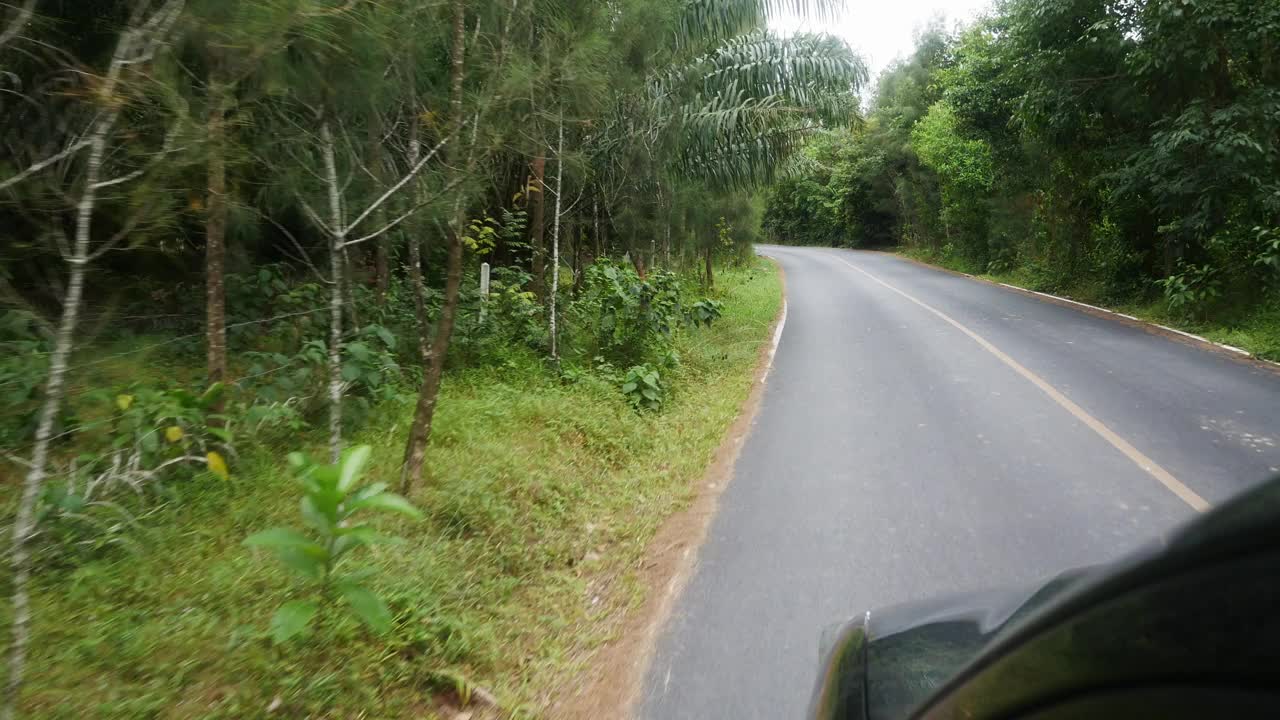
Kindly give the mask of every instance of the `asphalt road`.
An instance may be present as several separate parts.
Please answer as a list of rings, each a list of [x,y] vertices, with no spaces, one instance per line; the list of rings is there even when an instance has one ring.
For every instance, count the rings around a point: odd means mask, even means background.
[[[788,316],[761,407],[687,586],[661,636],[638,713],[644,720],[802,718],[814,680],[822,628],[870,608],[946,593],[1031,582],[1067,568],[1110,560],[1192,518],[1197,499],[1213,505],[1280,469],[1280,375],[1135,327],[995,286],[920,266],[887,254],[768,246],[759,251],[778,259],[786,273]]]

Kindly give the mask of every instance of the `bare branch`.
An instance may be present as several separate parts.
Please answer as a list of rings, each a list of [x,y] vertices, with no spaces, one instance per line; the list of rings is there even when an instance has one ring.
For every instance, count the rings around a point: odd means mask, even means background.
[[[348,232],[355,228],[368,217],[387,200],[417,175],[420,170],[428,163],[449,140],[448,136],[443,139],[404,176],[381,196],[370,205],[353,221],[344,229]]]
[[[346,241],[342,244],[344,249],[350,246],[376,238],[395,227],[418,211],[430,203],[424,202],[414,206],[407,211],[378,230],[357,239]]]
[[[173,148],[173,142],[181,123],[175,123],[166,134],[162,148],[156,153],[151,156],[143,166],[125,175],[109,180],[98,182],[94,187],[100,189],[129,182],[140,177],[155,166],[157,162],[172,153],[183,148]]]
[[[249,207],[258,215],[269,222],[291,242],[300,254],[300,258],[317,276],[322,282],[327,283],[332,282],[325,277],[311,260],[308,254],[294,235],[286,228],[269,215],[263,212],[255,206],[250,205]]]
[[[81,139],[65,148],[54,155],[32,165],[4,181],[0,181],[0,190],[3,190],[48,167],[72,155],[90,144],[89,139]]]
[[[300,196],[298,196],[299,203],[310,220],[327,233],[331,233],[332,231],[311,206]]]

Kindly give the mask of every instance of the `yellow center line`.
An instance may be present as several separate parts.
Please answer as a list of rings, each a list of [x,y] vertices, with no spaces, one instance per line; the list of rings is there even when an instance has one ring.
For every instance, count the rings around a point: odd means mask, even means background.
[[[1170,491],[1196,511],[1201,512],[1208,510],[1211,504],[1150,458],[1136,448],[1043,379],[1022,365],[984,338],[949,316],[918,299],[839,257],[834,257],[841,263],[938,317],[964,334],[1042,391],[1051,399],[1088,427],[1162,484]]]

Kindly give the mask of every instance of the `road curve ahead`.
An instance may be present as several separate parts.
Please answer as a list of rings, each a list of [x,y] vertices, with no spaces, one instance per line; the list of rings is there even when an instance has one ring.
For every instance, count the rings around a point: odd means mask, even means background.
[[[866,609],[944,593],[1030,582],[1067,568],[1116,558],[1280,468],[1280,375],[1126,324],[879,253],[766,246],[760,252],[778,259],[786,273],[788,316],[763,401],[690,580],[660,638],[637,714],[646,720],[800,718],[813,685],[821,629]]]

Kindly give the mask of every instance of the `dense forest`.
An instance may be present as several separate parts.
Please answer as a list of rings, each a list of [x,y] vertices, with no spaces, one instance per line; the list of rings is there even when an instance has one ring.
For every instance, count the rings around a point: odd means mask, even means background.
[[[851,130],[829,130],[811,140],[793,172],[771,192],[763,227],[776,242],[864,247],[901,245],[914,255],[973,273],[986,273],[1051,292],[1067,292],[1099,303],[1150,303],[1156,315],[1194,324],[1254,327],[1252,349],[1280,358],[1280,14],[1280,2],[1225,0],[1132,1],[1126,0],[1002,0],[982,19],[953,31],[937,23],[920,33],[915,52],[881,74],[865,122]]]
[[[513,613],[492,608],[568,598],[561,574],[586,552],[588,512],[628,512],[638,528],[612,531],[634,549],[700,468],[735,409],[776,302],[777,286],[749,249],[759,230],[758,192],[810,134],[854,123],[866,68],[846,44],[821,35],[774,36],[764,29],[767,14],[782,8],[824,18],[838,3],[771,0],[24,0],[0,4],[0,398],[0,466],[13,544],[3,588],[12,597],[5,714],[138,717],[166,707],[184,717],[246,717],[245,703],[298,716],[345,706],[414,717],[422,683],[441,683],[470,698],[454,668],[520,683],[531,655],[554,656],[553,637],[504,656],[494,624],[519,633]],[[186,707],[193,677],[154,667],[174,652],[200,660],[200,677],[224,684],[209,700]],[[388,550],[387,524],[413,538],[412,551]],[[393,629],[420,633],[389,651],[375,640]],[[394,573],[346,572],[353,562],[394,567]],[[83,697],[66,691],[87,682],[103,690]],[[308,638],[295,655],[271,649]],[[321,680],[340,655],[340,679]]]

